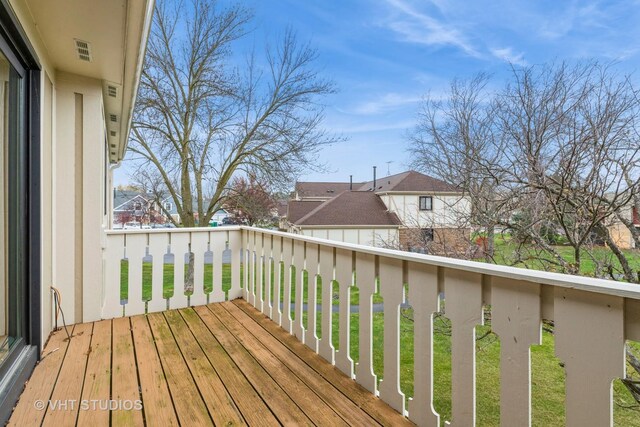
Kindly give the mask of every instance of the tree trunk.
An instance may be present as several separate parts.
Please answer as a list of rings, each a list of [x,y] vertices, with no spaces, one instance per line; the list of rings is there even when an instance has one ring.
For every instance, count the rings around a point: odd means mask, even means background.
[[[487,262],[493,262],[495,250],[495,225],[491,225],[487,227],[487,235],[486,246],[485,257]]]
[[[192,293],[194,289],[194,274],[195,264],[194,266],[195,259],[194,254],[191,250],[191,247],[189,246],[188,260],[185,271],[185,287],[184,291],[187,292]],[[184,216],[182,216],[183,220],[183,227],[195,227],[195,219],[193,213],[186,213],[186,211]]]

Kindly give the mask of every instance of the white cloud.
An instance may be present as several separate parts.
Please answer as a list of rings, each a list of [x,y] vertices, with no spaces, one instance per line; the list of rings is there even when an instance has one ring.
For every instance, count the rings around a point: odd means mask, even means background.
[[[386,24],[389,28],[404,37],[405,41],[432,46],[452,46],[460,49],[469,55],[475,57],[481,57],[480,53],[470,44],[463,33],[450,24],[443,23],[431,16],[416,10],[402,0],[387,0],[387,2],[401,18],[396,17],[389,20]]]
[[[526,66],[527,64],[524,58],[524,54],[522,52],[515,54],[510,46],[505,48],[496,48],[490,49],[491,54],[499,59],[515,65]]]
[[[365,115],[373,115],[378,114],[401,107],[419,102],[422,97],[411,94],[413,95],[405,95],[391,92],[374,99],[366,101],[356,106],[348,111],[354,114]]]

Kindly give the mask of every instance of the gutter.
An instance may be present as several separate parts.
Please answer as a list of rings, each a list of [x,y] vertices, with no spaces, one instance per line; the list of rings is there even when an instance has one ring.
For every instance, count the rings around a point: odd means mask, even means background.
[[[137,96],[141,74],[144,64],[146,54],[147,44],[151,28],[155,4],[155,0],[148,0],[144,20],[144,26],[140,43],[143,48],[139,50],[134,78],[134,82],[132,96],[131,105],[128,112],[128,120],[125,132],[122,137],[125,139],[122,142],[116,164],[120,164],[124,158],[128,145],[129,136],[131,128],[133,113],[136,103]]]

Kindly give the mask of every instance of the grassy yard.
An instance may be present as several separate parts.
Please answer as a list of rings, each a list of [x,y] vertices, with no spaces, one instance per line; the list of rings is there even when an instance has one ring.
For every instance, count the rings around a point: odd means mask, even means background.
[[[521,262],[517,262],[514,255],[518,245],[513,241],[509,235],[498,235],[495,241],[495,263],[503,265],[511,265],[538,270],[544,270],[555,271],[553,266],[539,259],[532,258]],[[617,269],[621,269],[619,262],[608,248],[600,246],[596,246],[588,250],[584,249],[581,252],[581,263],[580,274],[592,277],[596,275],[596,264],[605,262],[610,263]],[[632,271],[640,271],[640,250],[636,249],[626,249],[622,251],[629,261]],[[574,262],[574,252],[572,247],[568,246],[553,246],[554,250],[558,252],[566,261],[570,263]],[[542,258],[552,259],[550,254],[542,252],[540,254]],[[484,258],[477,260],[484,261]]]
[[[554,339],[552,334],[544,332],[542,345],[531,347],[533,426],[564,426],[564,371],[554,353]],[[477,407],[478,426],[499,426],[500,340],[496,335],[491,334],[476,343]],[[442,420],[451,419],[451,341],[448,335],[434,332],[434,406]],[[413,326],[411,309],[406,309],[401,317],[401,389],[408,398],[413,395]],[[618,379],[614,384],[614,414],[615,426],[640,426],[640,410],[624,408],[633,405],[634,400]],[[383,313],[373,313],[373,355],[374,371],[380,380],[383,376]],[[350,353],[353,360],[357,363],[359,352],[359,314],[351,314],[350,336],[351,346]],[[163,265],[163,295],[168,298],[173,294],[173,265]],[[143,266],[143,298],[149,299],[151,295],[151,264],[146,262]],[[121,299],[127,298],[128,263],[122,262]],[[339,325],[337,313],[332,313],[333,334],[333,346],[338,349]],[[211,264],[206,264],[204,272],[205,288],[209,291],[212,287],[213,269]],[[223,265],[223,291],[229,291],[231,280],[230,265]],[[350,291],[350,301],[352,305],[359,305],[359,294],[357,286]],[[308,275],[303,273],[304,303],[308,298]],[[476,333],[480,337],[488,330],[489,326],[478,326]],[[322,314],[317,312],[317,336],[321,336],[320,328]],[[383,302],[381,296],[374,294],[373,303]],[[318,287],[318,296],[321,303],[322,285],[321,280]],[[332,282],[332,294],[337,296],[337,285]],[[303,316],[303,325],[308,326],[306,312]],[[281,302],[284,298],[284,287],[281,285]],[[291,300],[295,302],[295,289],[294,285]],[[636,349],[640,350],[640,345],[634,343]],[[291,309],[291,317],[296,317]],[[334,299],[333,304],[339,303]]]

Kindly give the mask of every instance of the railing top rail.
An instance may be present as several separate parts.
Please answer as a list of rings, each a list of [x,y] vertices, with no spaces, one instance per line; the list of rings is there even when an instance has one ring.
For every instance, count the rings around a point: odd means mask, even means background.
[[[215,232],[238,231],[242,228],[236,225],[229,226],[212,227],[172,228],[148,229],[114,229],[106,230],[106,235],[138,234],[147,234],[178,233],[208,232]]]
[[[496,276],[536,283],[588,291],[640,300],[640,285],[588,277],[519,268],[444,257],[414,253],[390,249],[380,248],[336,241],[290,233],[244,226],[239,226],[240,229],[289,238],[295,240],[331,246],[338,248],[419,263],[473,272],[489,276]]]

